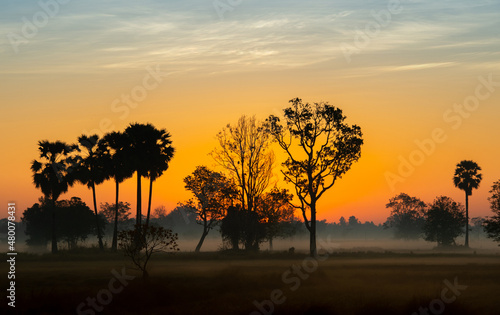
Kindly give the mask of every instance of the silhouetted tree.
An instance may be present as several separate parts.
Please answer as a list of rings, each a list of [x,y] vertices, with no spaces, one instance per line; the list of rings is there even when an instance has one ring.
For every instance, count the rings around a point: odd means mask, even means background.
[[[153,215],[156,219],[160,219],[160,220],[166,217],[167,215],[167,211],[165,207],[165,206],[162,205],[154,209]]]
[[[342,227],[346,227],[347,225],[347,223],[344,217],[342,216],[339,220],[339,225]]]
[[[494,215],[494,216],[488,218],[484,223],[484,228],[487,236],[497,242],[500,242],[500,180],[497,180],[492,186],[490,193],[491,194],[488,198],[490,204],[490,208]]]
[[[465,207],[466,215],[465,246],[469,248],[469,204],[468,200],[470,195],[472,195],[472,190],[478,188],[480,183],[482,179],[482,174],[478,173],[481,169],[476,162],[469,160],[464,160],[457,164],[457,165],[453,179],[454,185],[465,192],[466,198]]]
[[[199,230],[199,225],[196,223],[197,219],[197,215],[193,208],[185,205],[180,204],[166,215],[165,217],[161,218],[161,224],[166,227],[178,232],[182,231],[186,234],[192,235],[195,231],[198,236]]]
[[[259,245],[266,236],[265,226],[261,223],[261,217],[254,211],[239,209],[236,207],[232,206],[227,209],[227,213],[221,222],[220,231],[223,239],[231,244],[232,249],[237,250],[240,243],[244,245],[245,250],[259,250]]]
[[[269,136],[260,123],[253,117],[242,116],[236,125],[232,125],[228,124],[222,131],[217,134],[217,138],[219,145],[211,154],[215,161],[230,172],[240,191],[240,198],[241,206],[244,210],[253,211],[255,201],[266,189],[272,176],[272,171],[274,160],[274,153],[269,149],[270,141]]]
[[[146,226],[145,224],[141,227],[137,227],[133,230],[123,231],[120,232],[118,237],[120,246],[124,251],[125,255],[131,258],[132,262],[143,274],[143,279],[147,279],[149,275],[147,271],[147,265],[153,253],[173,251],[174,252],[179,251],[177,243],[178,237],[176,233],[162,227],[152,225]],[[138,244],[137,240],[141,240]]]
[[[361,155],[362,135],[360,127],[345,123],[346,118],[340,109],[325,103],[304,104],[300,98],[290,100],[291,106],[284,110],[285,123],[281,125],[279,117],[272,115],[266,120],[268,130],[279,145],[286,153],[288,157],[283,164],[284,168],[282,172],[286,181],[293,184],[301,204],[297,208],[301,209],[306,227],[310,233],[310,254],[315,257],[317,253],[316,244],[316,220],[317,202],[327,190],[331,188],[339,178],[348,171],[353,163],[359,160]],[[294,140],[298,142],[299,151],[292,147]],[[306,217],[309,210],[310,218]]]
[[[60,141],[53,142],[45,141],[38,141],[40,157],[40,161],[34,160],[31,164],[31,169],[33,173],[33,182],[37,188],[40,188],[46,199],[49,209],[51,209],[51,235],[52,245],[51,249],[52,253],[57,253],[57,243],[55,214],[55,203],[61,194],[68,191],[69,186],[73,184],[68,178],[71,165],[67,158],[76,148],[74,145],[70,146]]]
[[[112,204],[106,202],[100,204],[100,214],[104,216],[107,222],[114,223],[115,221],[122,222],[129,220],[130,210],[130,203],[126,202],[122,202],[120,201],[118,205]],[[119,216],[116,216],[117,211]]]
[[[484,230],[484,226],[486,221],[486,218],[482,217],[474,217],[470,219],[471,223],[471,233],[474,232],[476,233],[477,237],[477,239],[479,239],[482,232],[483,234]]]
[[[97,235],[102,234],[102,228],[106,225],[105,218],[101,215],[97,215],[97,224],[95,224],[95,214],[79,197],[73,197],[69,200],[64,200],[58,201],[56,209],[59,211],[57,218],[58,226],[58,231],[62,241],[65,241],[68,245],[68,249],[75,249],[78,241],[83,241],[87,239],[88,235]],[[99,225],[99,230],[96,229]]]
[[[187,204],[197,213],[198,217],[197,223],[203,225],[203,232],[199,242],[196,247],[195,252],[199,252],[204,241],[209,232],[223,217],[227,208],[233,203],[233,199],[237,197],[238,192],[233,182],[225,177],[222,173],[212,171],[204,166],[198,166],[192,174],[184,178],[185,188],[193,193],[195,200],[191,199]]]
[[[163,129],[159,130],[150,124],[143,124],[135,123],[126,128],[125,133],[128,138],[128,145],[124,151],[132,167],[135,171],[137,176],[137,200],[136,225],[137,229],[142,227],[142,202],[141,177],[150,177],[150,191],[149,195],[151,200],[152,190],[152,182],[168,168],[168,163],[173,156],[174,150],[171,146],[170,134]],[[148,216],[150,211],[150,206],[148,206]]]
[[[99,149],[102,163],[105,165],[105,169],[108,177],[113,178],[115,182],[115,204],[113,235],[111,249],[116,252],[117,248],[117,239],[119,215],[119,207],[121,203],[119,200],[119,186],[125,179],[129,178],[133,175],[134,170],[126,155],[126,148],[128,144],[128,138],[126,134],[118,132],[112,132],[105,135],[99,142]]]
[[[95,235],[97,234],[95,223],[95,216],[93,212],[80,198],[73,197],[69,200],[65,200],[57,201],[55,206],[56,218],[56,229],[57,241],[65,241],[68,245],[68,249],[74,249],[77,245],[78,241],[84,241],[90,234]],[[51,211],[47,206],[46,199],[40,198],[39,202],[24,211],[22,220],[26,225],[26,233],[29,237],[26,242],[30,246],[37,246],[41,245],[45,246],[50,237],[51,231],[50,225],[51,217]],[[103,216],[98,216],[100,226],[105,224]]]
[[[164,129],[156,129],[155,132],[151,132],[151,136],[152,138],[156,137],[155,146],[152,147],[153,151],[148,160],[149,168],[148,173],[148,177],[150,180],[149,194],[148,203],[148,207],[146,221],[146,225],[149,224],[151,208],[153,186],[153,182],[158,178],[162,176],[164,172],[168,169],[170,160],[174,157],[175,149],[171,146],[172,142],[170,139],[171,135]]]
[[[463,234],[463,226],[466,220],[463,206],[450,198],[445,196],[442,196],[435,199],[435,201],[430,205],[425,217],[426,219],[424,227],[425,239],[426,241],[437,242],[438,246],[446,246],[455,245],[455,238]]]
[[[354,216],[350,216],[348,220],[348,223],[349,227],[355,227],[360,224],[362,223]]]
[[[403,239],[407,240],[412,239],[418,239],[423,233],[423,228],[425,221],[426,204],[418,198],[410,196],[404,193],[402,193],[390,199],[385,208],[391,208],[391,213],[384,225],[385,228],[394,228],[394,235],[396,239]]]
[[[291,223],[294,218],[294,208],[290,203],[294,196],[290,194],[287,189],[280,190],[275,186],[271,191],[263,194],[256,200],[256,210],[264,222],[266,237],[269,242],[269,246],[270,250],[273,250],[273,239],[280,237],[285,237],[293,235],[294,231],[294,227]]]
[[[99,137],[96,135],[89,136],[83,135],[78,138],[78,142],[80,147],[80,155],[76,156],[75,159],[76,170],[71,173],[73,179],[85,185],[92,190],[93,201],[95,216],[95,220],[99,246],[100,250],[104,250],[104,245],[102,239],[102,228],[98,225],[99,223],[95,186],[100,184],[106,180],[108,176],[103,160],[98,149],[98,143]]]
[[[47,206],[43,207],[44,198],[40,198],[40,203],[36,203],[31,207],[27,208],[23,213],[21,220],[25,223],[25,233],[28,237],[25,243],[29,246],[41,246],[46,247],[48,241],[51,240],[51,222],[52,212],[56,212],[55,210],[48,207]]]

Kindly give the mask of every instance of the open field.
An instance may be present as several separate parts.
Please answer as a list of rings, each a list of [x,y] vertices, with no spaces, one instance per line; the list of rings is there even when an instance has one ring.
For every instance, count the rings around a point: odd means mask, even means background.
[[[20,255],[17,259],[17,291],[16,312],[24,314],[75,314],[78,305],[83,303],[80,314],[93,314],[92,308],[85,305],[88,296],[104,303],[102,314],[268,314],[273,308],[275,314],[410,314],[424,307],[435,309],[444,308],[443,314],[500,314],[500,259],[500,255],[442,254],[351,253],[338,253],[316,260],[300,254],[264,253],[247,256],[236,254],[210,253],[185,253],[159,256],[151,262],[149,281],[145,282],[120,254],[106,253],[100,256],[92,253],[69,254],[63,252],[55,256]],[[124,274],[121,284],[112,273],[112,269]],[[108,296],[110,287],[115,293]],[[134,279],[126,278],[136,274]]]

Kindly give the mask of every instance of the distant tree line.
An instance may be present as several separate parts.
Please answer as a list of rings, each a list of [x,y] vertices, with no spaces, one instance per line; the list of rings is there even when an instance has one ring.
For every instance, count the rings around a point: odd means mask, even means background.
[[[457,166],[453,180],[455,186],[466,192],[466,207],[445,196],[437,197],[432,203],[427,204],[418,198],[402,193],[390,199],[386,207],[391,209],[391,213],[384,225],[385,228],[392,228],[395,238],[409,240],[423,238],[427,241],[436,242],[439,247],[456,245],[456,238],[465,234],[465,240],[464,247],[469,247],[469,234],[471,230],[469,222],[468,197],[472,194],[472,190],[478,187],[483,176],[478,172],[482,169],[474,161],[462,161]],[[471,219],[473,229],[479,235],[484,231],[488,237],[500,243],[500,180],[494,183],[490,191],[491,196],[489,198],[491,210],[495,215],[489,218],[475,217]]]

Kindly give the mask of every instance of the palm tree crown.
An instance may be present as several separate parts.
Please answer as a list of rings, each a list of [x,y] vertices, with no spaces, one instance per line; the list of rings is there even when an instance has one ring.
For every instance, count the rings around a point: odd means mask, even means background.
[[[125,149],[127,145],[127,137],[124,133],[116,132],[112,132],[105,135],[99,142],[99,149],[104,165],[108,177],[113,178],[119,183],[132,176],[134,171],[127,161]]]
[[[60,141],[50,142],[45,140],[38,142],[41,161],[34,160],[31,165],[31,169],[33,173],[33,182],[36,188],[40,188],[47,201],[48,205],[51,210],[51,233],[52,253],[57,253],[57,239],[55,225],[55,203],[61,194],[67,192],[69,187],[74,182],[69,179],[72,171],[69,155],[77,149],[76,145],[68,145]]]
[[[70,146],[63,142],[59,141],[51,142],[45,140],[38,142],[41,161],[34,160],[31,165],[31,169],[33,173],[33,182],[36,188],[40,188],[44,195],[55,202],[61,194],[68,191],[69,186],[71,186],[71,181],[68,181],[68,175],[70,172],[70,164],[67,159],[68,155],[76,149],[75,146]]]
[[[457,164],[457,165],[453,179],[454,185],[458,188],[465,191],[468,196],[472,195],[472,190],[478,188],[480,183],[482,179],[482,174],[478,173],[481,169],[476,162],[469,160],[464,160]]]

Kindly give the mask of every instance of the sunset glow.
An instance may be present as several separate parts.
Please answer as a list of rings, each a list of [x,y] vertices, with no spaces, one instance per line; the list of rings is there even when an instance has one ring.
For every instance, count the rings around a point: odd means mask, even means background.
[[[442,194],[464,203],[464,193],[453,186],[452,177],[457,163],[466,159],[475,160],[482,168],[483,180],[470,199],[470,217],[491,215],[487,199],[492,183],[500,178],[499,156],[500,72],[499,3],[492,1],[468,1],[448,2],[424,1],[374,1],[367,3],[354,1],[245,1],[221,13],[208,1],[67,1],[50,10],[30,1],[2,1],[0,49],[2,155],[1,159],[0,204],[15,201],[20,212],[35,203],[42,194],[32,183],[31,160],[38,158],[37,140],[74,142],[82,134],[122,131],[132,122],[151,123],[170,132],[176,153],[167,172],[154,184],[153,209],[163,204],[169,211],[192,196],[184,188],[183,179],[200,164],[222,171],[209,155],[216,145],[215,135],[227,124],[234,124],[241,115],[254,115],[262,121],[270,115],[280,115],[290,99],[298,97],[307,102],[328,102],[342,109],[349,123],[361,126],[364,140],[361,158],[319,202],[318,219],[332,221],[353,215],[364,221],[383,223],[390,214],[384,204],[401,191],[429,203]],[[97,203],[114,202],[114,184],[110,181],[97,187]],[[135,177],[122,185],[121,199],[135,205]],[[76,184],[62,199],[78,196],[91,205],[91,190]],[[285,156],[276,148],[277,159],[275,176],[279,186],[286,187],[279,169]],[[47,12],[48,21],[35,20],[38,12]],[[145,205],[148,184],[145,180],[143,191]]]

